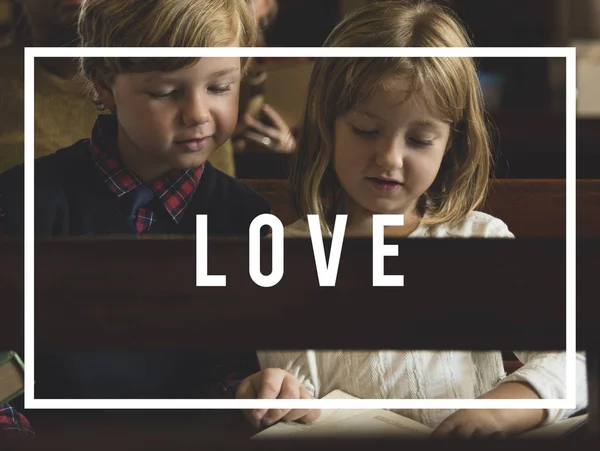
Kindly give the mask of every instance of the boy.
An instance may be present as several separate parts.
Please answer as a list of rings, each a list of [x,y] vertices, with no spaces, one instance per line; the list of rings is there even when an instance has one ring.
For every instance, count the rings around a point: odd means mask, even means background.
[[[215,169],[207,160],[212,151],[229,139],[236,122],[239,86],[245,62],[239,58],[81,58],[81,73],[87,80],[94,103],[111,113],[98,116],[90,137],[36,161],[36,236],[57,236],[132,234],[194,234],[196,214],[208,214],[209,234],[245,235],[254,217],[271,211],[268,202],[245,185]],[[115,398],[212,397],[220,395],[214,388],[227,385],[226,373],[240,373],[240,378],[255,361],[254,354],[221,355],[195,352],[109,352],[36,354],[36,397],[77,398]],[[82,6],[79,28],[82,45],[93,47],[157,47],[249,46],[255,41],[255,23],[243,0],[158,0],[151,2],[131,0],[86,0]],[[0,176],[0,227],[8,234],[23,234],[23,170],[20,166]]]
[[[10,43],[5,47],[0,48],[0,59],[3,63],[3,69],[0,73],[0,106],[0,173],[23,163],[24,136],[23,125],[24,103],[24,56],[23,47],[62,47],[79,45],[77,26],[80,8],[85,0],[17,0],[15,24]],[[97,110],[87,97],[77,73],[79,66],[79,59],[65,58],[35,58],[35,158],[53,153],[58,149],[66,147],[79,140],[88,137],[98,114]],[[235,176],[235,165],[231,140],[210,155],[209,160],[213,166],[230,175]]]

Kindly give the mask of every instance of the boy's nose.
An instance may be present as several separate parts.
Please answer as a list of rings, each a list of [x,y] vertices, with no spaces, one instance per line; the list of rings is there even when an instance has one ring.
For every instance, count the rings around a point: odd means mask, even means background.
[[[377,165],[387,170],[392,170],[402,168],[405,150],[404,143],[399,139],[393,139],[386,142],[380,143],[375,156]]]
[[[193,95],[187,99],[182,112],[182,117],[183,123],[187,126],[192,126],[208,122],[210,118],[209,110],[206,103],[200,95]]]

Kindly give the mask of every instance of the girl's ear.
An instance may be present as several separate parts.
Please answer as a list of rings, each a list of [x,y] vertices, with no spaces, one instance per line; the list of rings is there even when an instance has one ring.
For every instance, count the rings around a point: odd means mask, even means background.
[[[108,109],[112,114],[116,114],[116,104],[113,91],[111,87],[107,82],[104,76],[98,71],[94,71],[91,77],[92,83],[100,101],[104,107]]]
[[[451,128],[450,132],[446,146],[444,153],[444,156],[446,156],[451,148],[454,142],[457,132],[456,130],[452,129]]]

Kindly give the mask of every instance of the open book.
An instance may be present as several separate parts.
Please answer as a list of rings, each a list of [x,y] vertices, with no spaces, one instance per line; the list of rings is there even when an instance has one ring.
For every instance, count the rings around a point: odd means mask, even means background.
[[[12,351],[0,351],[0,404],[6,403],[23,393],[24,383],[23,363],[17,354]]]
[[[320,418],[312,424],[303,424],[292,422],[280,422],[256,434],[253,438],[258,439],[315,438],[334,437],[341,438],[364,437],[382,437],[425,438],[434,430],[416,421],[387,410],[343,409],[335,409],[333,410],[322,410]],[[587,423],[587,414],[550,424],[521,434],[519,438],[548,438],[563,437],[573,432]],[[336,390],[327,395],[322,399],[357,399],[341,390]]]

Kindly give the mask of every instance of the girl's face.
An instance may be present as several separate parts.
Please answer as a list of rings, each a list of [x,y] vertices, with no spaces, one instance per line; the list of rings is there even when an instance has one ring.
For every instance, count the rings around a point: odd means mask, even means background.
[[[450,138],[450,125],[431,114],[418,99],[410,98],[404,102],[407,87],[397,83],[392,90],[381,90],[357,108],[337,118],[334,130],[334,168],[345,195],[345,199],[351,221],[359,221],[364,218],[370,218],[372,214],[404,214],[409,217],[415,216],[418,198],[431,186],[438,172]]]

